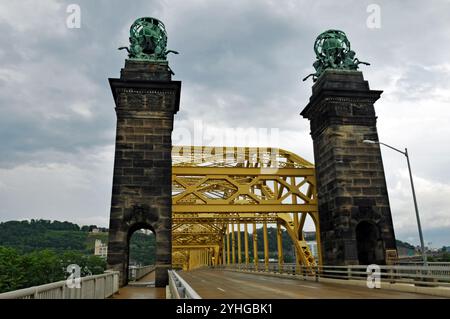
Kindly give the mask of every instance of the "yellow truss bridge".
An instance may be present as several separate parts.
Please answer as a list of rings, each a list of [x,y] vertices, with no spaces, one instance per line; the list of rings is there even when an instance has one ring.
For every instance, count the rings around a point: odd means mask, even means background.
[[[189,270],[204,266],[213,266],[221,264],[250,263],[249,248],[249,227],[252,233],[251,238],[254,250],[253,261],[258,268],[257,241],[256,229],[262,226],[264,246],[264,266],[267,270],[269,263],[269,247],[267,231],[268,224],[277,225],[278,264],[283,264],[282,227],[286,230],[295,248],[297,264],[309,268],[321,263],[320,239],[315,172],[314,165],[295,154],[281,149],[271,148],[174,146],[172,152],[172,208],[173,224],[172,243],[173,267]],[[308,214],[315,224],[318,260],[314,258],[304,238],[303,230]]]

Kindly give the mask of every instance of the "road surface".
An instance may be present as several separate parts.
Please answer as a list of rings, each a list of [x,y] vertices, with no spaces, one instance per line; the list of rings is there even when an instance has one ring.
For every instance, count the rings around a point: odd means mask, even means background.
[[[426,295],[388,290],[370,289],[365,287],[353,286],[342,284],[323,283],[262,275],[229,271],[204,269],[188,272],[181,272],[179,273],[202,298],[209,299],[320,299],[324,298],[331,299],[337,298],[342,299],[366,299],[370,298],[383,299],[420,299],[437,298],[430,295]]]

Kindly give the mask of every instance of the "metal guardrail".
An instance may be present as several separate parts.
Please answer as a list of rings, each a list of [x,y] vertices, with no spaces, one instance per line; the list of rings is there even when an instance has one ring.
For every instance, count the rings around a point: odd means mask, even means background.
[[[129,278],[128,276],[129,281],[136,281],[140,279],[150,273],[154,271],[155,271],[155,265],[149,265],[145,266],[139,267],[134,266],[130,266],[129,269]]]
[[[396,265],[414,266],[419,266],[423,265],[423,261],[399,261],[401,262],[397,262]],[[428,262],[426,263],[430,266],[439,267],[446,267],[450,268],[450,262]]]
[[[174,270],[169,270],[169,288],[170,294],[171,299],[202,299],[184,279]]]
[[[449,276],[450,278],[450,262],[428,262],[426,267],[423,264],[423,262],[400,262],[395,266],[401,268],[403,272],[411,274],[415,274],[419,272],[421,274],[425,273],[430,277],[436,277],[437,280],[441,279],[445,282],[446,281],[450,284]]]
[[[350,279],[357,280],[367,280],[368,274],[366,265],[329,266],[315,266],[313,274],[310,269],[294,264],[283,264],[281,267],[277,264],[269,264],[267,271],[264,266],[256,268],[254,264],[244,265],[246,264],[236,264],[234,265],[226,265],[218,266],[218,268],[256,272],[265,272],[296,275],[311,278],[317,281],[321,278],[328,278],[348,280]],[[444,264],[445,265],[429,263],[429,266],[417,265],[401,265],[379,266],[380,272],[379,274],[381,282],[398,283],[402,283],[433,287],[434,286],[450,287],[450,265]]]
[[[109,297],[119,291],[119,272],[113,271],[107,271],[103,274],[85,277],[80,278],[80,288],[69,288],[66,281],[61,281],[33,287],[23,289],[0,294],[0,299],[104,299]]]

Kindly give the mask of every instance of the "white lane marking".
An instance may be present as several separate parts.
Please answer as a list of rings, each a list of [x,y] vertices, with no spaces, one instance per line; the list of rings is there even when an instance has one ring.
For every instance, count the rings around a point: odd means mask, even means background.
[[[225,290],[219,287],[217,287],[217,289],[223,292],[225,292]]]
[[[311,286],[301,285],[297,285],[299,286],[307,288],[316,289],[320,288],[318,287]]]

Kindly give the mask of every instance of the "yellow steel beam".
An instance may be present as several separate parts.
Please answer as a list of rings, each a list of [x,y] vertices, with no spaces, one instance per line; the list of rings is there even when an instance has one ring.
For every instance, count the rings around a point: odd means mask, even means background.
[[[225,234],[222,239],[222,264],[227,264],[226,255],[226,245]]]
[[[265,269],[267,272],[269,265],[269,249],[268,238],[268,234],[267,223],[263,223],[263,231],[264,249],[264,257]]]
[[[232,263],[234,264],[236,263],[235,248],[235,233],[234,224],[230,225],[232,226],[231,239],[232,237]]]
[[[244,225],[244,237],[245,235],[244,242],[245,260],[245,264],[248,265],[249,263],[249,255],[248,238],[248,226],[246,222]]]
[[[258,213],[283,212],[287,213],[292,212],[312,212],[317,211],[317,204],[265,204],[255,205],[251,204],[245,205],[247,204],[212,204],[194,205],[190,205],[174,204],[172,208],[173,213],[225,213]]]
[[[230,264],[230,242],[229,227],[227,226],[226,234],[227,238],[226,247],[227,245],[227,264]]]
[[[264,262],[267,269],[269,260],[268,251],[267,223],[277,223],[277,243],[279,264],[282,264],[282,253],[281,225],[285,228],[294,244],[299,262],[308,267],[314,265],[315,261],[302,237],[302,231],[307,213],[311,216],[315,224],[319,256],[318,262],[321,263],[321,256],[315,174],[313,165],[295,154],[279,149],[264,148],[174,147],[172,155],[173,161],[172,173],[173,241],[173,264],[184,269],[194,269],[203,265],[214,265],[220,263],[242,262],[240,224],[244,224],[244,245],[245,263],[249,264],[248,241],[248,222],[253,225],[254,264],[258,267],[258,257],[256,224],[263,224],[264,246]],[[236,235],[238,248],[236,257]],[[238,225],[236,234],[234,224]],[[230,226],[233,230],[230,235]]]
[[[241,264],[242,262],[241,245],[241,238],[240,223],[238,223],[237,226],[237,237],[238,255],[238,264]]]
[[[208,248],[213,248],[219,246],[215,244],[210,244],[208,245],[173,245],[172,248],[174,250],[180,250],[191,249]]]
[[[172,176],[201,176],[210,175],[216,177],[214,178],[225,176],[265,176],[273,178],[276,178],[280,176],[314,176],[314,170],[310,168],[287,168],[269,169],[237,167],[186,167],[174,166],[172,169]]]
[[[254,257],[254,261],[255,269],[258,270],[259,257],[258,254],[257,236],[257,232],[256,223],[253,223],[253,237],[252,235],[253,243]]]
[[[280,223],[277,223],[277,240],[278,258],[278,263],[280,267],[282,266],[284,261],[282,239],[282,231]]]

